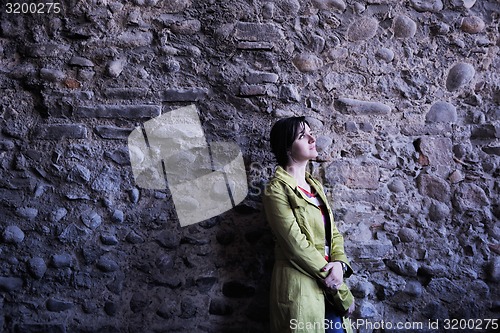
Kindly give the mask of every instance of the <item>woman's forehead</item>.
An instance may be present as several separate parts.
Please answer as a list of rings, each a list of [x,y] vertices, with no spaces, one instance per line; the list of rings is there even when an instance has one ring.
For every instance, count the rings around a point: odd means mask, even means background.
[[[301,122],[303,123],[300,123],[300,127],[299,128],[300,132],[304,131],[308,131],[310,130],[310,126],[305,122]]]

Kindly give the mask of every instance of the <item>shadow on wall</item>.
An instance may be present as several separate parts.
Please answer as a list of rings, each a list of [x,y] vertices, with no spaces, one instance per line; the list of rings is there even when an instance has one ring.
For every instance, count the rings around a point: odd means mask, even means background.
[[[224,213],[221,218],[220,227],[216,234],[217,245],[215,248],[217,255],[215,266],[221,265],[218,269],[220,278],[210,303],[209,311],[213,325],[221,332],[267,332],[269,328],[269,288],[274,258],[273,254],[274,244],[270,230],[267,225],[263,213],[241,204],[235,208],[234,212]]]

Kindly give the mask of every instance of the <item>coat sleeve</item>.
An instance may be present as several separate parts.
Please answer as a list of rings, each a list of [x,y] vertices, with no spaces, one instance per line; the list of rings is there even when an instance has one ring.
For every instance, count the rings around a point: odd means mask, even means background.
[[[276,238],[276,242],[283,251],[288,260],[297,268],[303,272],[313,277],[322,279],[326,278],[327,273],[320,270],[327,263],[324,257],[307,238],[300,228],[293,213],[289,202],[288,197],[283,188],[274,183],[269,185],[265,190],[263,197],[263,202],[266,215],[269,224]]]

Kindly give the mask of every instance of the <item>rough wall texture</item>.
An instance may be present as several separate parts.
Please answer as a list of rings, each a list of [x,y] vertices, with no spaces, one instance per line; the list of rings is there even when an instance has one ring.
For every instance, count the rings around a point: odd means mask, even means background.
[[[268,288],[272,263],[273,240],[260,208],[260,190],[274,167],[267,140],[271,122],[286,115],[307,115],[316,134],[320,155],[310,169],[323,183],[334,206],[338,223],[357,274],[349,282],[357,299],[356,317],[378,322],[424,322],[439,319],[443,332],[445,319],[499,318],[500,244],[499,168],[500,156],[499,1],[450,0],[408,1],[378,0],[204,0],[65,0],[60,3],[61,13],[25,13],[34,7],[19,7],[21,13],[8,13],[7,1],[2,1],[0,20],[0,259],[0,327],[6,332],[266,332],[268,323]],[[242,205],[215,218],[181,229],[168,191],[145,190],[134,186],[126,136],[142,122],[187,104],[197,104],[208,140],[234,141],[242,148],[251,191]]]

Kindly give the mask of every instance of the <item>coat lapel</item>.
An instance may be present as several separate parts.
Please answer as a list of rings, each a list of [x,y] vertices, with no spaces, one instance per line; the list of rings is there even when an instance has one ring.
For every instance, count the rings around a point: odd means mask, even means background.
[[[305,193],[299,189],[296,180],[287,172],[280,166],[276,170],[275,175],[289,186],[292,191],[298,196],[302,198],[310,204],[314,206],[319,209],[314,203],[312,203]],[[314,194],[318,194],[323,202],[323,203],[327,205],[326,197],[323,192],[319,187],[319,185],[309,173],[306,173],[306,178],[311,186],[312,190]]]

